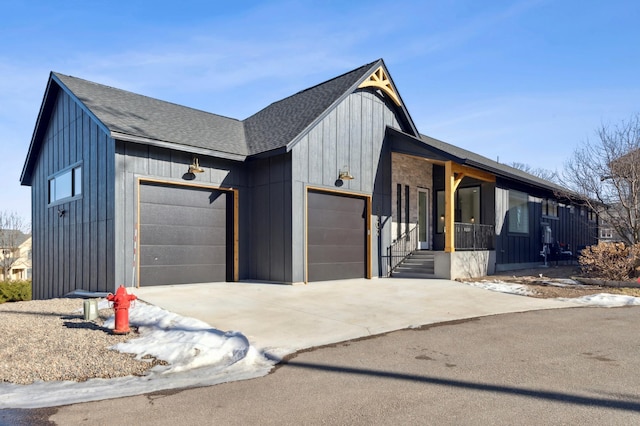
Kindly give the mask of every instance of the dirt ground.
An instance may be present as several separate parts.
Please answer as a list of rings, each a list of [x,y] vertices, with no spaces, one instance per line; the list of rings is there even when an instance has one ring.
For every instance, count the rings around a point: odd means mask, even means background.
[[[586,285],[578,281],[582,275],[579,265],[551,265],[546,267],[507,271],[493,275],[461,281],[498,281],[525,285],[533,291],[533,297],[544,298],[574,298],[592,294],[603,293],[622,294],[640,297],[640,287],[613,287],[602,285]],[[637,285],[636,281],[630,281],[630,286]]]

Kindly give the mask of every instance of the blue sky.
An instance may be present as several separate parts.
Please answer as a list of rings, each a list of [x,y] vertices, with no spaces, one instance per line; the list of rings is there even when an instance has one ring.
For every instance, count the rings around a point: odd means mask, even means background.
[[[1,185],[0,210],[16,211],[28,219],[30,215],[30,188],[18,184],[48,77],[52,70],[241,120],[275,101],[377,59],[384,58],[394,82],[420,132],[505,163],[520,162],[535,167],[560,170],[577,145],[594,136],[595,129],[603,123],[617,123],[640,111],[640,3],[635,0],[596,0],[428,1],[241,1],[224,2],[208,1],[26,1],[6,0],[0,6],[3,23],[0,29],[0,178]]]

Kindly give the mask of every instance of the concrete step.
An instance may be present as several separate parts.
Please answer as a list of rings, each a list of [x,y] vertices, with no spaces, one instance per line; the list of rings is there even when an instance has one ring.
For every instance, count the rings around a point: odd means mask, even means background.
[[[424,259],[435,259],[435,255],[433,252],[425,251],[415,251],[409,255],[410,257]]]
[[[396,272],[411,273],[419,273],[434,274],[435,270],[436,269],[432,266],[408,267],[404,266],[400,265],[402,266],[398,266],[395,270]]]
[[[392,275],[394,277],[419,278],[434,278],[435,268],[435,255],[433,252],[424,250],[417,250],[412,253],[399,265],[395,269]]]
[[[432,265],[435,263],[433,259],[424,259],[409,257],[402,262],[402,264],[409,265],[424,265],[422,264],[428,265]]]
[[[392,273],[391,277],[396,278],[415,278],[428,279],[432,279],[436,278],[434,274],[432,273],[424,273],[412,272],[408,271],[406,272],[402,272],[397,270]]]

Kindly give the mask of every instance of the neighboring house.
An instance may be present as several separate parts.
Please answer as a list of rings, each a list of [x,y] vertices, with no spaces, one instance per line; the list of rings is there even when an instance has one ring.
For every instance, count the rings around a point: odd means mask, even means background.
[[[10,258],[16,259],[11,264],[10,270],[5,278],[4,268],[0,267],[0,281],[13,280],[27,280],[31,279],[32,267],[32,240],[31,235],[22,233],[21,231],[8,231],[16,233],[15,244],[13,249],[6,247],[0,247],[0,257],[3,257],[0,261],[0,266],[4,265],[4,260]]]
[[[624,210],[626,209],[620,205],[614,203],[609,206],[610,208],[600,215],[600,223],[598,235],[598,242],[624,242],[626,237],[627,241],[633,239],[631,234],[623,235],[616,231],[616,227],[626,229],[628,225],[625,219]]]
[[[112,291],[120,284],[139,286],[204,282],[254,280],[284,283],[387,276],[393,267],[391,249],[397,239],[414,249],[431,250],[434,260],[433,277],[453,278],[541,263],[542,227],[548,225],[556,241],[576,246],[589,244],[597,237],[580,210],[556,201],[557,186],[520,171],[423,135],[419,134],[382,59],[275,102],[245,120],[237,120],[162,101],[57,73],[51,73],[21,177],[22,184],[32,186],[34,251],[33,294],[36,299],[60,296],[77,288],[93,291]]]

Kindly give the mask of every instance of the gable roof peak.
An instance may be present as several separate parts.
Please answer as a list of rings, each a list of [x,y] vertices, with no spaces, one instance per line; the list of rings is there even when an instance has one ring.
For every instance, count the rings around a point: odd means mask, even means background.
[[[256,154],[284,148],[294,141],[313,123],[318,119],[340,100],[355,90],[360,82],[373,72],[376,66],[380,66],[381,60],[369,63],[296,93],[273,103],[244,120],[245,131],[249,154]]]

